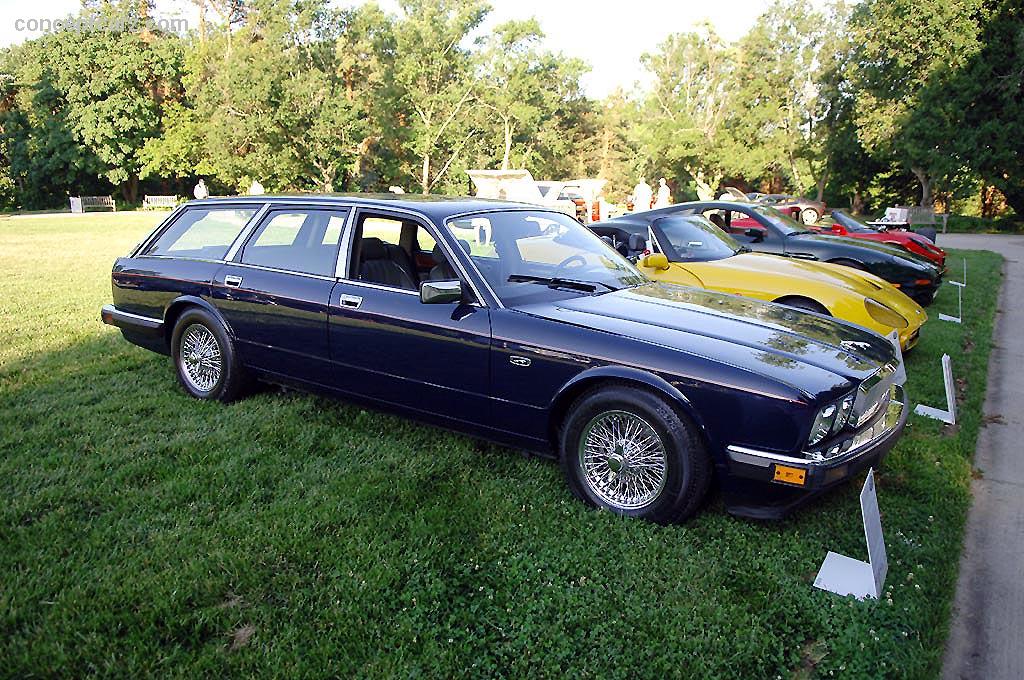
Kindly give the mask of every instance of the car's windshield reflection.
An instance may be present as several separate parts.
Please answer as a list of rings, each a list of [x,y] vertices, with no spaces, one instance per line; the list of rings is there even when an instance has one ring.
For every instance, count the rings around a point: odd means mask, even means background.
[[[446,226],[470,257],[491,288],[506,307],[605,292],[647,283],[648,279],[629,262],[574,219],[558,213],[524,210],[488,212],[449,220]]]

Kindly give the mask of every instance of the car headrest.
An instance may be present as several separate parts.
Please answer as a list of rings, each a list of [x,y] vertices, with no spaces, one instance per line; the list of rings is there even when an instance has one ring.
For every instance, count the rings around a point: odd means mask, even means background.
[[[471,254],[471,245],[469,241],[462,239],[457,239],[460,246],[467,255]]]
[[[373,237],[361,238],[361,259],[364,261],[370,260],[385,259],[387,255],[385,246],[383,242],[380,238]]]
[[[628,246],[630,250],[635,252],[645,250],[647,246],[644,236],[637,234],[630,234],[628,241]]]

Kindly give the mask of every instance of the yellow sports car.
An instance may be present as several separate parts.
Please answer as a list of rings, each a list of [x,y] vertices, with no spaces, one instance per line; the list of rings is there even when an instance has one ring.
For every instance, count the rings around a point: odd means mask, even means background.
[[[597,223],[590,228],[621,253],[634,258],[645,274],[656,280],[709,289],[784,304],[850,321],[884,335],[897,330],[903,350],[908,350],[917,343],[921,326],[928,320],[924,309],[893,286],[877,276],[840,265],[751,252],[701,215],[646,216],[638,213],[615,220],[616,226]]]

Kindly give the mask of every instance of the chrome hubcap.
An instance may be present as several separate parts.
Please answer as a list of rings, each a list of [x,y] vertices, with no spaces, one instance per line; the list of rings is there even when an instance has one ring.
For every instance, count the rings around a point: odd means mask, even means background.
[[[651,425],[637,415],[624,411],[607,411],[594,417],[584,428],[579,447],[579,462],[584,481],[593,493],[611,508],[622,510],[637,510],[653,503],[662,493],[666,480],[666,454],[661,438]]]
[[[182,375],[193,388],[202,392],[209,392],[216,386],[220,379],[223,371],[221,349],[215,336],[206,326],[199,324],[192,324],[183,332],[179,353],[179,363]]]

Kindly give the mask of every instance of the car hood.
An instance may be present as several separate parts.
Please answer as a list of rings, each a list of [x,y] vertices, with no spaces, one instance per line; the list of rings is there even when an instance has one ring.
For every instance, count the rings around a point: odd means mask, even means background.
[[[855,325],[788,307],[700,289],[661,283],[651,283],[608,293],[524,306],[519,311],[549,319],[625,336],[642,341],[716,359],[762,374],[788,381],[792,378],[792,368],[802,365],[812,366],[853,381],[863,380],[883,365],[895,360],[895,349],[885,338]]]
[[[758,276],[768,274],[778,277],[785,277],[798,286],[802,283],[813,282],[839,287],[862,296],[873,296],[881,290],[890,291],[893,287],[877,277],[847,267],[827,266],[815,261],[787,258],[772,254],[751,252],[737,255],[708,263],[717,269],[741,275]],[[679,263],[685,268],[687,263]]]
[[[898,246],[878,242],[868,239],[831,235],[809,233],[792,237],[796,244],[806,244],[811,243],[833,248],[837,245],[863,251],[873,251],[876,260],[890,259],[894,257],[899,258],[904,266],[911,266],[928,272],[934,276],[938,275],[938,270],[930,260]]]

